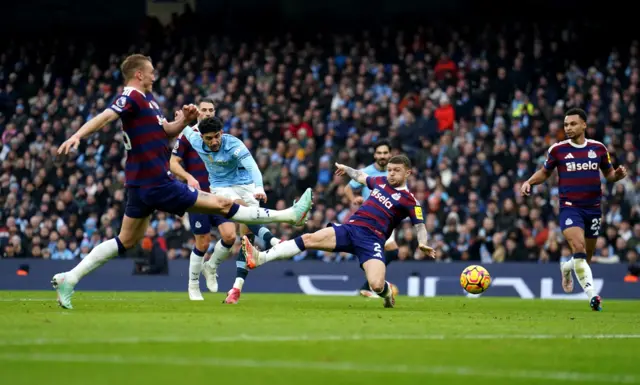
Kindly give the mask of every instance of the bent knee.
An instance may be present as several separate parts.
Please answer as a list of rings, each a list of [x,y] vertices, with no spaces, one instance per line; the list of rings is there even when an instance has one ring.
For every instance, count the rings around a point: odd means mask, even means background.
[[[370,279],[368,282],[371,289],[374,291],[379,293],[383,291],[385,284],[385,280],[383,279]]]
[[[228,245],[230,244],[234,244],[236,240],[236,228],[234,223],[228,222],[218,227],[220,233],[221,239],[224,243]]]
[[[195,237],[195,241],[196,247],[199,251],[205,252],[208,250],[210,242],[211,242],[211,237],[208,233],[203,235],[198,235]]]

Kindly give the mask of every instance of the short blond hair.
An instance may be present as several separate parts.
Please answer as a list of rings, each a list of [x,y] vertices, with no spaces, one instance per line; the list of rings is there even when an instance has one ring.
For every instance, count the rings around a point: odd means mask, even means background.
[[[145,62],[151,63],[151,58],[147,56],[140,54],[134,54],[129,56],[125,59],[121,65],[121,73],[123,74],[125,82],[127,82],[133,78],[136,72],[142,69]]]

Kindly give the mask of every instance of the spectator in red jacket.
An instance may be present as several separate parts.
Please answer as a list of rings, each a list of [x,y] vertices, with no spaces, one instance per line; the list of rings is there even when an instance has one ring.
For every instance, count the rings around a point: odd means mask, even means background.
[[[455,111],[452,105],[450,104],[449,99],[445,94],[439,99],[440,106],[436,109],[435,114],[435,118],[437,119],[439,131],[442,132],[448,130],[452,131],[454,127],[455,115]]]
[[[294,138],[297,137],[298,132],[300,128],[304,128],[306,131],[308,139],[309,138],[315,137],[313,131],[311,127],[308,123],[301,120],[300,116],[297,114],[293,116],[292,122],[289,126],[288,130]]]

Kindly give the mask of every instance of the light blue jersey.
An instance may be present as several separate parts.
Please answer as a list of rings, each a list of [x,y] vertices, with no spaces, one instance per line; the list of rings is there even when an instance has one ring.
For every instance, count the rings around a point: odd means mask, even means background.
[[[361,171],[372,177],[387,176],[387,170],[379,171],[375,166],[375,164],[372,164],[359,171]],[[353,189],[357,189],[363,187],[361,192],[362,196],[365,200],[370,196],[371,190],[365,185],[363,185],[354,180],[350,180],[349,186]]]
[[[232,135],[222,134],[220,149],[216,152],[210,150],[204,142],[200,133],[187,126],[183,131],[183,135],[190,143],[194,150],[198,152],[204,163],[208,171],[210,184],[212,188],[219,187],[227,187],[239,185],[245,185],[255,183],[255,187],[263,187],[263,181],[261,173],[256,163],[251,154],[242,141]]]

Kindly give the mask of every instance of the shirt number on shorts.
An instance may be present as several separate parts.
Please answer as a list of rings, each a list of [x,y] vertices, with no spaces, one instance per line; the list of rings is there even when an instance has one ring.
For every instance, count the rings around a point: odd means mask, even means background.
[[[601,218],[594,218],[592,221],[591,229],[594,233],[594,235],[598,235],[601,225]]]
[[[382,259],[382,249],[380,244],[378,243],[374,243],[374,251],[376,252],[374,255],[374,257]]]

